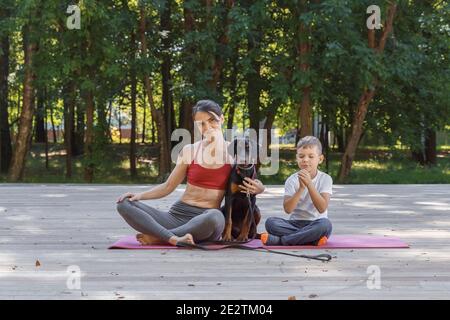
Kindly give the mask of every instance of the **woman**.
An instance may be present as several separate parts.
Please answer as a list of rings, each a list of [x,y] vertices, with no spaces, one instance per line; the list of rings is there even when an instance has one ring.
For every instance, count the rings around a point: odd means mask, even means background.
[[[184,147],[180,153],[175,167],[166,182],[140,194],[126,193],[118,198],[117,210],[129,225],[141,233],[136,236],[138,241],[143,245],[147,245],[159,243],[168,243],[175,245],[179,242],[191,243],[220,240],[225,224],[223,213],[219,210],[225,191],[233,160],[227,152],[227,143],[224,139],[221,129],[224,119],[222,111],[218,104],[210,100],[199,100],[193,109],[193,117],[195,124],[202,134],[202,140]],[[175,190],[175,189],[187,176],[187,183],[185,191],[179,201],[172,205],[168,212],[164,212],[141,203],[140,200],[146,200],[163,198]],[[243,192],[257,194],[264,191],[264,185],[258,180],[248,179],[241,188]]]

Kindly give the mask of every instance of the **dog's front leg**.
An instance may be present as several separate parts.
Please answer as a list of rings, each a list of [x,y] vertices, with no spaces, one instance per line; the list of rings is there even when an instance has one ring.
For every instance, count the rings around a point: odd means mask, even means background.
[[[250,219],[249,209],[247,208],[244,220],[243,221],[241,230],[239,235],[237,239],[239,241],[247,241],[250,229],[251,222]]]
[[[225,225],[224,231],[222,237],[224,241],[231,241],[232,239],[232,202],[230,199],[228,206],[226,206]]]

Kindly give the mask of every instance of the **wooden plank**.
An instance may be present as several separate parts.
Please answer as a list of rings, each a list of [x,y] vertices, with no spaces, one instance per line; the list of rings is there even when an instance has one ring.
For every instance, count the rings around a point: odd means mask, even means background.
[[[235,250],[212,252],[177,250],[146,251],[126,250],[106,250],[108,246],[122,235],[135,233],[121,218],[115,210],[115,198],[125,191],[142,191],[150,186],[83,185],[1,184],[0,192],[0,299],[249,299],[285,299],[294,294],[300,299],[448,299],[450,295],[450,231],[450,185],[336,185],[328,213],[333,222],[335,234],[369,234],[398,236],[412,245],[410,249],[328,250],[305,250],[309,254],[329,252],[335,257],[330,264],[276,255]],[[268,186],[267,192],[257,197],[263,218],[258,230],[264,230],[264,221],[270,216],[289,217],[281,211],[284,186]],[[66,268],[71,265],[78,265],[82,272],[82,290],[68,290],[66,286]],[[381,267],[381,290],[368,290],[366,283],[368,278],[367,269],[371,264]],[[146,203],[166,210],[184,192],[182,187],[165,199]],[[40,261],[41,267],[35,267],[36,259]],[[272,288],[268,297],[266,287]]]

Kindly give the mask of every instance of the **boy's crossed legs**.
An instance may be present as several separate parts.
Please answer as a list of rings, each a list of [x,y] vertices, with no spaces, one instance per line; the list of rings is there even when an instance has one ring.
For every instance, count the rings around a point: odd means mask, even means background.
[[[300,220],[288,220],[277,217],[271,217],[266,220],[265,226],[268,233],[267,236],[263,235],[261,239],[265,245],[324,245],[331,234],[332,230],[332,224],[328,218],[323,218],[312,221]]]

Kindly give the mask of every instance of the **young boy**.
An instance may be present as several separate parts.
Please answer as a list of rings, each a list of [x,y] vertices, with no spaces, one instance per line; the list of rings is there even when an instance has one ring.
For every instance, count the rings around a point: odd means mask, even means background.
[[[266,245],[324,245],[330,236],[332,229],[331,223],[327,217],[327,210],[332,190],[332,178],[327,174],[318,170],[318,165],[323,162],[322,147],[320,140],[312,136],[306,136],[299,141],[297,145],[297,161],[300,171],[293,174],[286,180],[283,206],[286,213],[291,215],[289,220],[276,217],[271,217],[267,219],[265,225],[267,232],[261,235],[262,242]]]

